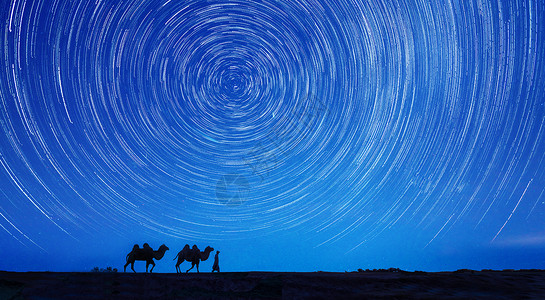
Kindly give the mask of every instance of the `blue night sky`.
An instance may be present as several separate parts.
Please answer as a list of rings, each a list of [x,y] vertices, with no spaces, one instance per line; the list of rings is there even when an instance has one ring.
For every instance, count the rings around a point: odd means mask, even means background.
[[[136,1],[4,0],[0,2],[0,252],[0,270],[88,271],[95,266],[121,268],[132,245],[148,243],[155,249],[165,243],[170,249],[154,270],[174,273],[174,256],[187,244],[220,249],[221,271],[338,271],[392,267],[431,271],[460,269],[545,268],[545,9],[542,1],[414,1],[314,0],[208,1],[160,0]],[[211,271],[211,259],[201,263],[201,271]],[[136,271],[144,271],[144,262],[136,263]]]

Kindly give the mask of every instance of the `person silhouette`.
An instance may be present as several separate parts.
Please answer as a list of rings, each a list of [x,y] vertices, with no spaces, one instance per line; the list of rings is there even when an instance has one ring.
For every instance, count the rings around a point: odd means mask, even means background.
[[[220,272],[219,263],[219,256],[218,258],[220,251],[216,251],[216,252],[213,265],[212,270],[212,272],[217,271],[218,273]]]

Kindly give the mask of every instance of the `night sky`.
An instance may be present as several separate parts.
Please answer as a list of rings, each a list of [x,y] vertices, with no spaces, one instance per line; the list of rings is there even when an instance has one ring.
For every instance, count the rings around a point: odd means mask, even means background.
[[[221,271],[347,271],[390,267],[431,271],[460,269],[545,268],[545,25],[545,8],[543,1],[468,1],[260,0],[202,1],[166,0],[134,1],[4,0],[0,2],[0,270],[90,271],[94,266],[121,268],[133,244],[149,243],[155,250],[164,242],[170,249],[154,270],[174,273],[174,256],[187,244],[219,249]],[[201,271],[211,271],[213,258],[201,263]],[[144,262],[135,264],[136,271],[144,271]]]

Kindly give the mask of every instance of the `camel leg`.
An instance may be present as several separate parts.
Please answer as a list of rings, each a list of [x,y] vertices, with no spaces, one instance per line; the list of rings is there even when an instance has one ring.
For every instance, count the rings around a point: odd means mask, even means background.
[[[180,262],[178,261],[176,265],[176,271],[177,273],[181,273],[180,266]]]
[[[148,273],[148,268],[150,263],[148,262],[146,262],[146,273]]]
[[[124,272],[126,272],[126,267],[130,264],[127,260],[127,262],[124,266]]]
[[[150,272],[151,274],[155,266],[155,262],[154,264],[153,260],[150,262],[152,266],[150,270]]]
[[[134,269],[134,262],[135,261],[131,262],[131,269],[132,269],[135,274],[136,272]]]
[[[197,262],[196,265],[197,273],[199,273],[199,262]]]
[[[192,262],[192,264],[191,268],[186,271],[187,274],[195,265],[196,264]]]

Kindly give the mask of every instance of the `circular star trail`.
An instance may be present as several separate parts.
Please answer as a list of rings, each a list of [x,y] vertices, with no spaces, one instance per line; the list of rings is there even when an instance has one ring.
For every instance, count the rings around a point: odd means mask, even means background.
[[[440,238],[447,238],[457,226],[480,232],[486,240],[495,240],[505,229],[543,226],[545,177],[545,154],[543,8],[534,1],[442,1],[307,1],[9,1],[0,3],[2,26],[0,74],[0,228],[9,238],[25,244],[43,245],[45,228],[79,238],[106,231],[121,236],[133,231],[190,239],[224,240],[274,236],[283,232],[297,233],[317,246],[347,240],[353,249],[386,232],[402,227],[419,232],[422,247]]]

